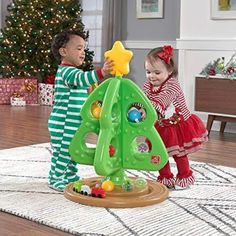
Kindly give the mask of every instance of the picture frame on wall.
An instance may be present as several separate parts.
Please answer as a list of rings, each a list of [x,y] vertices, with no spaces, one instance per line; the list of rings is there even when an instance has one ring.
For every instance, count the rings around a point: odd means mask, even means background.
[[[136,0],[137,18],[163,18],[163,0]]]
[[[223,20],[228,19],[228,20],[232,19],[236,19],[236,0],[211,0],[211,19],[216,20]]]

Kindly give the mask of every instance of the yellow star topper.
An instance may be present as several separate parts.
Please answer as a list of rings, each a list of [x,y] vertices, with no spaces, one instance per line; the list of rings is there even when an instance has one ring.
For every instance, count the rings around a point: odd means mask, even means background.
[[[121,76],[129,73],[129,63],[133,55],[132,51],[128,50],[125,49],[123,45],[120,41],[116,41],[113,45],[112,49],[108,51],[104,52],[106,53],[104,54],[105,58],[109,58],[114,61],[113,71],[110,73],[116,76]]]

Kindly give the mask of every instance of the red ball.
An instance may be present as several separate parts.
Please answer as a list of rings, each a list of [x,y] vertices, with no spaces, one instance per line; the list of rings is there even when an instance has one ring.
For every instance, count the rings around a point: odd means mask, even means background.
[[[114,156],[115,152],[115,150],[114,146],[110,144],[109,147],[109,153],[110,157]]]

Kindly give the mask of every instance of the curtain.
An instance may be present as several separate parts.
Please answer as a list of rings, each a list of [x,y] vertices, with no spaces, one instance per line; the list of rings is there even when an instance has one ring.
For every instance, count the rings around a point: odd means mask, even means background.
[[[104,58],[103,55],[105,51],[110,50],[113,45],[114,41],[121,40],[122,32],[122,6],[123,0],[103,0],[103,5],[102,34],[102,43],[101,47],[102,51],[102,62]]]

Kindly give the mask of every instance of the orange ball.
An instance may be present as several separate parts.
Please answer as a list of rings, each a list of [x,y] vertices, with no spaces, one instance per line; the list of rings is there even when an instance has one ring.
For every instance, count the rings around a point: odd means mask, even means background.
[[[107,180],[103,182],[101,188],[102,186],[102,190],[103,188],[106,192],[110,192],[114,190],[115,186],[113,182],[109,180]]]
[[[95,118],[99,119],[100,117],[101,111],[101,107],[98,106],[92,109],[92,114]]]

